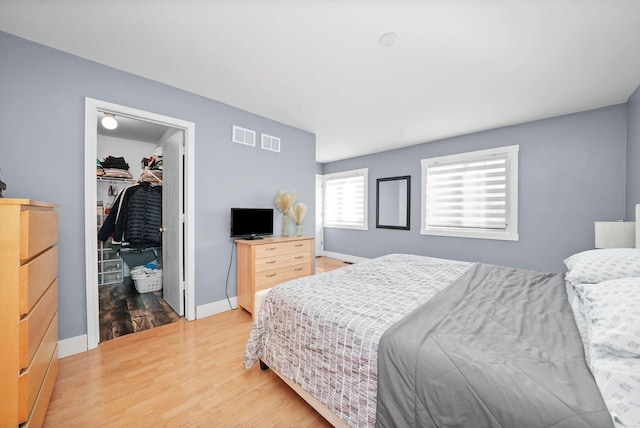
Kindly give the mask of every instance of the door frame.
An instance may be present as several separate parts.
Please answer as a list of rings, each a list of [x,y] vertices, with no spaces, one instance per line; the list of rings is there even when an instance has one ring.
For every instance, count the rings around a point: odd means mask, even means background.
[[[195,212],[194,196],[195,170],[194,144],[195,140],[195,123],[104,101],[85,97],[85,104],[85,226],[85,256],[87,319],[87,350],[97,348],[99,341],[99,303],[97,269],[97,232],[96,227],[97,205],[97,192],[95,171],[97,155],[97,129],[98,115],[105,112],[160,124],[171,127],[182,129],[184,133],[185,162],[183,183],[185,202],[184,225],[185,229],[184,242],[185,298],[185,318],[190,321],[195,319],[196,314],[195,295],[195,230],[194,226]]]
[[[324,176],[316,173],[315,178],[315,202],[316,206],[315,231],[315,255],[316,257],[324,255]]]

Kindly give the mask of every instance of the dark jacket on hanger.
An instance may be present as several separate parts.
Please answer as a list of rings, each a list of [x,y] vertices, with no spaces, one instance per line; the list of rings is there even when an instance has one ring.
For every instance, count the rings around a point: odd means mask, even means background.
[[[134,247],[153,247],[162,245],[162,236],[160,230],[162,223],[162,186],[154,186],[147,182],[142,183],[124,189],[117,197],[111,210],[99,232],[98,237],[101,241],[105,241],[113,234],[113,243],[127,245]]]

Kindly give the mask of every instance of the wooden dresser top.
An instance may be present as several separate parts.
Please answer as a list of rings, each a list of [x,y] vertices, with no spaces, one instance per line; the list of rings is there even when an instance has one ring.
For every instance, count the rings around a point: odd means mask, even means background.
[[[288,237],[274,236],[272,237],[266,237],[262,239],[255,239],[251,240],[243,239],[237,239],[236,242],[241,243],[245,245],[261,245],[265,244],[287,242],[305,240],[311,240],[315,237]]]
[[[4,198],[0,198],[0,205],[26,205],[42,207],[49,207],[54,208],[60,206],[57,204],[29,199]]]

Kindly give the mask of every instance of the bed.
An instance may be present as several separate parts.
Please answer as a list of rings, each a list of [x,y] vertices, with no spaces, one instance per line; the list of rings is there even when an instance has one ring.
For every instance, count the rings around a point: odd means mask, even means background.
[[[640,351],[634,348],[634,338],[620,344],[620,334],[638,334],[640,297],[640,251],[632,249],[586,251],[567,258],[568,274],[550,274],[496,266],[402,254],[389,255],[320,275],[289,281],[257,296],[258,313],[243,355],[247,369],[258,361],[272,369],[335,426],[367,427],[416,426],[621,426],[631,427],[640,425]],[[620,331],[619,313],[610,308],[626,307],[629,331]]]

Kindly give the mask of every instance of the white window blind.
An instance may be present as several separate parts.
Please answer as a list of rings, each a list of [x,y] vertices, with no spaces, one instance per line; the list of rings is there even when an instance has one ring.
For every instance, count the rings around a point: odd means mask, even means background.
[[[357,170],[325,175],[324,191],[325,201],[325,227],[331,227],[361,229],[367,229],[367,169]]]
[[[512,171],[514,157],[517,165],[517,146],[423,160],[424,194],[423,204],[424,216],[422,233],[504,239],[517,239],[515,215],[517,210],[517,187],[517,176]]]

